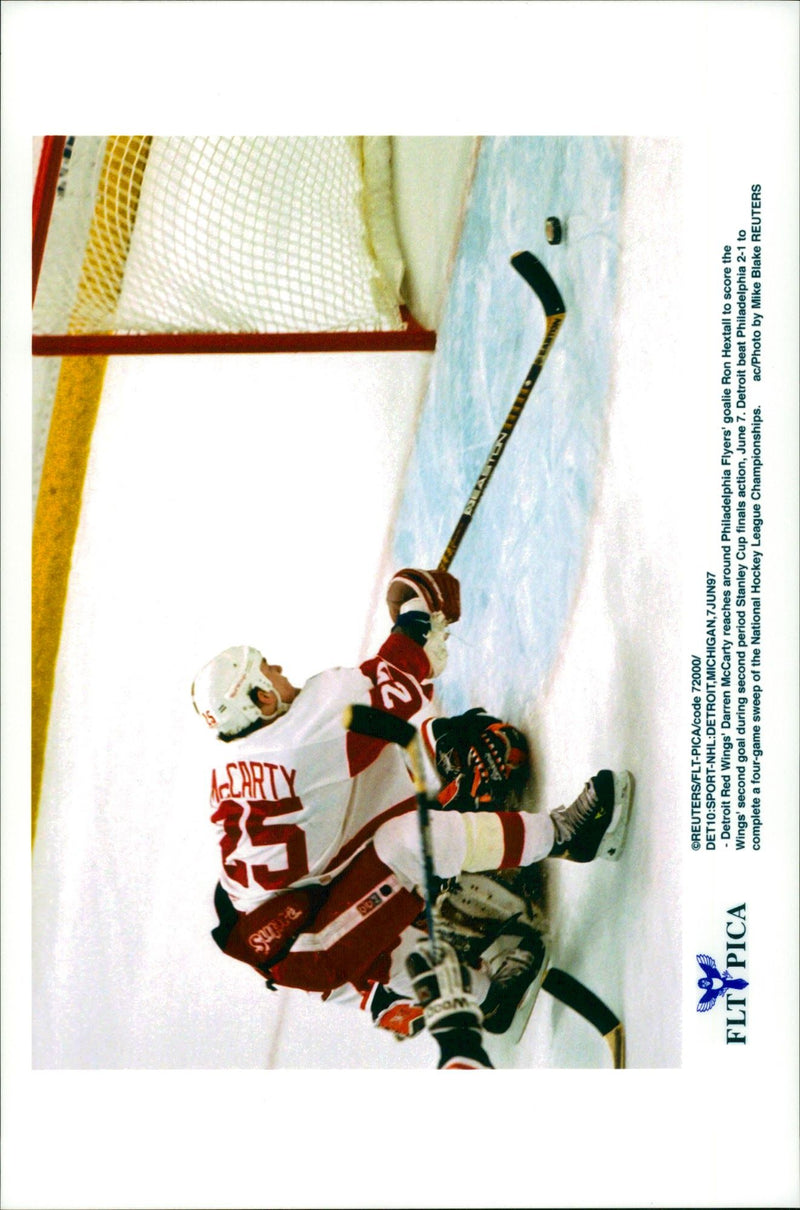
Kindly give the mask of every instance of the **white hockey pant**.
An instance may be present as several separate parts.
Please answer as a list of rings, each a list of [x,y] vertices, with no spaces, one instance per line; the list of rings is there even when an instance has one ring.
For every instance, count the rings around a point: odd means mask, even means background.
[[[524,829],[523,848],[518,860],[509,863],[504,830],[500,816],[489,812],[462,813],[454,811],[431,810],[429,815],[433,870],[440,878],[447,879],[463,873],[499,869],[510,864],[525,866],[547,858],[553,846],[554,830],[549,814],[518,813]],[[380,859],[411,889],[424,887],[424,872],[419,825],[416,813],[410,813],[387,821],[375,832],[374,845]]]

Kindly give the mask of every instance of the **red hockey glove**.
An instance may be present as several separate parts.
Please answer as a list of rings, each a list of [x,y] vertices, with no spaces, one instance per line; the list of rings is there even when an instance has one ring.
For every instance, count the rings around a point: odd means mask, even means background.
[[[403,569],[395,574],[390,582],[387,592],[387,602],[392,622],[396,622],[402,605],[415,597],[420,597],[430,613],[441,612],[449,623],[457,622],[461,615],[460,600],[460,585],[458,580],[448,572],[433,570]]]

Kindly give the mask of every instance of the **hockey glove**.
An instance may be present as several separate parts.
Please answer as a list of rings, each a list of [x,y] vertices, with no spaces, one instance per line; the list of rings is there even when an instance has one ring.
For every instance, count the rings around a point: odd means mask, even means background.
[[[432,570],[403,569],[395,574],[390,582],[387,592],[387,602],[392,622],[396,624],[402,606],[416,598],[420,600],[422,607],[431,614],[442,613],[447,623],[455,623],[460,617],[460,585],[458,580],[448,572]]]
[[[482,1047],[482,1017],[480,1007],[472,993],[469,973],[461,964],[454,949],[443,941],[437,941],[435,949],[430,941],[423,941],[407,958],[406,965],[418,1003],[422,1006],[426,1027],[440,1046],[439,1068],[464,1066],[485,1067],[492,1066]]]
[[[529,775],[529,748],[525,736],[515,727],[489,715],[481,708],[475,708],[462,715],[434,720],[431,728],[435,744],[435,759],[437,770],[445,783],[438,797],[442,805],[461,810],[495,810],[507,808],[508,800],[522,791]]]

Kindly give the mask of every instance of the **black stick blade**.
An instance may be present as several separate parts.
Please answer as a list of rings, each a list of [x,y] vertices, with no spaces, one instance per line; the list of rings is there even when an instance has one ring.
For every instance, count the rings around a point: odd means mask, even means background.
[[[614,1069],[624,1069],[626,1064],[625,1047],[625,1031],[622,1022],[597,996],[575,978],[559,968],[549,968],[541,987],[555,998],[579,1014],[603,1036],[610,1048]]]
[[[565,315],[566,309],[562,296],[545,266],[530,251],[521,251],[511,257],[511,263],[534,291],[539,299],[544,310],[546,316]]]
[[[620,1024],[619,1019],[597,996],[572,976],[557,968],[550,968],[542,985],[543,989],[580,1014],[604,1036]]]
[[[416,733],[414,726],[402,718],[370,706],[359,704],[353,704],[345,711],[344,722],[345,729],[367,736],[395,743],[405,748],[412,742]]]

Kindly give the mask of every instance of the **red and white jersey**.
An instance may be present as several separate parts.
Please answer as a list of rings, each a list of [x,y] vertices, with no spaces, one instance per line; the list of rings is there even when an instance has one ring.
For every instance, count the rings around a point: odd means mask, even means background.
[[[212,820],[218,830],[223,862],[221,883],[239,912],[248,913],[285,888],[329,883],[372,838],[377,828],[389,818],[415,809],[413,787],[401,748],[344,729],[345,708],[353,704],[368,704],[420,724],[430,713],[430,665],[423,649],[400,632],[388,637],[377,655],[357,668],[334,668],[309,679],[286,713],[267,726],[240,739],[217,744],[217,759],[210,773]]]

